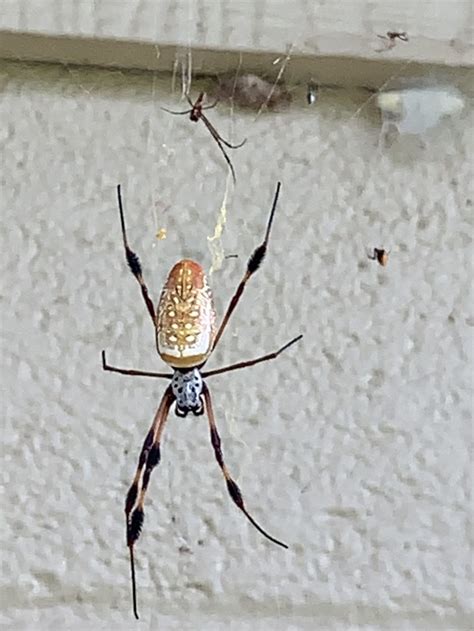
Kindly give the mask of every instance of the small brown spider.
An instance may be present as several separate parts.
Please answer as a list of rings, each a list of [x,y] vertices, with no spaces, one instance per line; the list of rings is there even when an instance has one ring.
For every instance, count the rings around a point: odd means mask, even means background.
[[[204,110],[212,109],[217,105],[218,100],[207,106],[202,106],[205,99],[205,93],[201,92],[194,104],[187,94],[186,98],[191,108],[183,111],[172,111],[165,108],[160,108],[165,111],[174,115],[185,115],[189,114],[189,117],[192,122],[197,122],[201,119],[219,147],[230,169],[234,184],[236,183],[236,178],[234,169],[230,159],[227,154],[223,145],[231,149],[236,149],[242,147],[246,142],[245,138],[241,143],[234,145],[222,138],[204,113]]]
[[[398,39],[399,40],[405,42],[409,42],[408,36],[406,32],[396,31],[387,31],[386,35],[377,35],[380,39],[384,40],[384,47],[375,51],[378,52],[382,52],[393,49],[396,45]]]
[[[390,251],[383,249],[374,248],[373,250],[373,254],[372,255],[368,254],[368,258],[371,260],[376,260],[380,265],[385,267],[387,264]]]

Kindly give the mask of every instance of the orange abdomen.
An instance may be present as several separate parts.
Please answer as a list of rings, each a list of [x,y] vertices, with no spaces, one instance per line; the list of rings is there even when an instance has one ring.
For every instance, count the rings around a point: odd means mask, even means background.
[[[171,270],[162,291],[157,311],[156,322],[156,338],[158,351],[163,360],[172,367],[181,368],[189,368],[200,365],[206,360],[210,353],[215,335],[215,324],[216,316],[211,293],[203,268],[197,263],[191,260],[184,259],[178,262]]]

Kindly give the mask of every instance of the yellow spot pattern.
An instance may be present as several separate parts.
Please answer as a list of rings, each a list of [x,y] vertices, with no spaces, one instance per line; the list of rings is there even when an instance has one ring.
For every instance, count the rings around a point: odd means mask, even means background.
[[[158,307],[157,320],[157,337],[158,349],[164,360],[171,363],[173,358],[178,357],[177,365],[186,365],[186,359],[199,361],[204,361],[210,351],[214,336],[215,314],[210,290],[201,267],[194,262],[185,260],[178,263],[171,271],[162,293]]]

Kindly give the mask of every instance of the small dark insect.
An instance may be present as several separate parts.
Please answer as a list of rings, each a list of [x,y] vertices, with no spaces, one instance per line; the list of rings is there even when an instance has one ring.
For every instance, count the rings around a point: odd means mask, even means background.
[[[308,105],[312,105],[313,104],[317,101],[319,94],[319,86],[314,81],[310,81],[308,84],[307,89],[307,101]]]
[[[236,149],[242,147],[246,142],[245,138],[241,143],[234,145],[223,139],[203,112],[206,110],[214,108],[217,104],[218,100],[214,101],[211,105],[205,106],[203,104],[205,97],[205,93],[201,92],[194,104],[187,94],[186,99],[191,107],[192,108],[184,111],[173,111],[166,108],[160,108],[165,111],[174,115],[185,115],[189,114],[189,117],[192,122],[196,122],[202,120],[219,147],[230,169],[234,184],[236,181],[235,171],[230,159],[225,150],[223,145],[231,149]]]
[[[381,52],[392,49],[394,48],[398,40],[405,42],[409,42],[408,36],[406,32],[396,31],[389,31],[384,35],[377,35],[380,39],[384,40],[385,44],[383,48],[377,50],[377,52]]]
[[[224,256],[224,259],[238,258],[238,254],[229,254]]]
[[[389,40],[393,41],[397,39],[402,40],[400,41],[408,42],[409,40],[408,36],[406,32],[394,31],[387,31],[386,36]]]
[[[196,262],[188,259],[178,261],[170,271],[156,306],[150,297],[138,256],[128,245],[120,186],[117,191],[123,243],[126,259],[130,270],[140,285],[141,293],[155,330],[157,350],[163,361],[172,369],[172,373],[164,373],[114,367],[107,363],[105,351],[102,351],[102,370],[134,376],[141,376],[169,380],[142,447],[135,476],[127,494],[125,505],[126,521],[126,539],[130,557],[133,611],[138,620],[134,556],[134,547],[138,540],[143,526],[145,497],[152,471],[160,462],[162,436],[172,405],[176,415],[180,417],[207,415],[211,443],[217,463],[223,475],[230,498],[252,525],[267,539],[284,548],[289,547],[269,534],[259,525],[248,511],[240,489],[225,464],[221,442],[212,405],[211,394],[206,382],[207,378],[275,359],[301,339],[302,335],[297,336],[277,350],[253,359],[241,361],[221,368],[204,370],[205,365],[215,349],[250,279],[259,268],[265,257],[281,185],[278,183],[266,227],[264,238],[249,257],[245,271],[228,305],[220,324],[216,327],[216,315],[210,289],[202,266]]]
[[[178,552],[182,554],[192,554],[192,551],[190,547],[186,545],[180,545],[178,549]]]
[[[368,258],[371,260],[375,260],[382,266],[386,266],[388,262],[389,252],[384,249],[373,248],[373,253],[372,255],[368,254]]]

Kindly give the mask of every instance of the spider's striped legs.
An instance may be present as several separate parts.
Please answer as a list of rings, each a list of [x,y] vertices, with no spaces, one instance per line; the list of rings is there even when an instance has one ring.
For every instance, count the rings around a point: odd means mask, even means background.
[[[160,445],[161,437],[168,415],[170,407],[175,398],[169,385],[163,396],[141,450],[138,465],[134,479],[128,492],[125,505],[126,521],[126,537],[130,555],[133,607],[134,615],[138,620],[134,558],[134,546],[140,535],[144,518],[144,500],[152,470],[160,462]]]
[[[118,184],[117,189],[118,201],[123,241],[127,262],[131,271],[139,283],[143,297],[154,326],[156,326],[155,319],[155,311],[153,303],[149,295],[148,289],[143,279],[142,268],[138,256],[129,247],[127,239],[126,230],[123,207],[121,195],[121,186]]]
[[[254,519],[248,512],[245,506],[241,492],[237,484],[232,478],[224,462],[221,446],[221,442],[216,425],[212,404],[210,393],[205,383],[203,383],[203,392],[206,410],[209,422],[211,441],[214,451],[216,459],[220,467],[225,478],[229,494],[234,502],[256,529],[265,537],[274,543],[284,548],[289,548],[286,544],[269,535]]]
[[[269,217],[263,242],[254,250],[249,259],[247,265],[247,269],[230,302],[215,337],[212,351],[216,347],[225,329],[229,320],[241,297],[247,283],[251,277],[259,268],[265,256],[270,235],[272,224],[282,183],[278,182]]]

